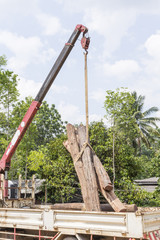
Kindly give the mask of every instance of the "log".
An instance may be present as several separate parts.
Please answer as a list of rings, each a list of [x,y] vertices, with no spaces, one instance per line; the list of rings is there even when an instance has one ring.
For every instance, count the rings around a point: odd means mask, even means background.
[[[118,198],[115,194],[111,184],[110,179],[108,175],[102,165],[99,159],[96,155],[90,148],[89,146],[86,146],[83,152],[81,157],[79,153],[83,148],[83,146],[86,141],[86,130],[84,126],[78,127],[78,137],[76,130],[71,124],[67,124],[67,129],[68,141],[65,142],[64,145],[71,154],[80,183],[83,200],[85,204],[85,209],[88,211],[100,211],[100,205],[98,193],[98,188],[111,206],[116,212],[123,212],[127,210],[125,206]],[[79,154],[79,159],[76,158]]]
[[[107,191],[111,191],[113,188],[112,184],[110,180],[110,178],[108,174],[104,168],[100,160],[94,152],[93,155],[93,161],[96,172],[98,178],[99,184],[101,187],[102,188]]]
[[[118,212],[122,212],[126,211],[126,209],[124,205],[115,194],[109,177],[107,173],[101,163],[99,159],[95,153],[93,153],[93,160],[95,168],[96,171],[99,184],[99,187],[101,192],[104,197],[115,211]]]
[[[87,145],[82,155],[82,160],[84,173],[85,177],[86,185],[88,186],[90,194],[89,193],[90,203],[92,205],[91,209],[95,209],[96,207],[96,211],[100,211],[100,204],[99,200],[98,187],[95,170],[94,171],[93,158],[92,153],[90,148]],[[82,125],[78,127],[78,138],[80,147],[80,151],[82,149],[84,144],[86,141],[86,128]],[[86,209],[87,211],[87,208]]]
[[[135,204],[128,205],[130,204],[124,204],[126,211],[127,212],[135,212],[139,209],[138,208]],[[101,211],[114,211],[114,210],[111,206],[110,204],[102,204],[100,205],[101,207]]]
[[[109,192],[100,187],[100,190],[105,199],[106,199],[111,206],[113,208],[115,212],[124,212],[126,211],[126,207],[125,206],[115,194],[113,189]]]
[[[59,210],[57,209],[62,210],[81,210],[79,211],[83,210],[81,211],[85,210],[85,204],[83,203],[58,203],[57,205],[57,203],[53,205],[52,208],[52,209],[56,209]]]
[[[124,205],[115,194],[113,189],[109,192],[105,190],[104,189],[102,186],[102,181],[99,181],[98,175],[97,174],[97,179],[98,181],[97,186],[99,186],[100,190],[104,197],[112,207],[115,211],[116,212],[122,212],[126,211],[126,209]],[[96,159],[98,158],[93,152],[90,148],[91,147],[87,146],[84,151],[83,155],[82,156],[83,163],[84,165],[84,169],[87,168],[85,169],[89,170],[89,167],[88,163],[90,162],[89,159],[90,157],[90,160],[92,155],[93,162],[99,161]],[[86,130],[85,126],[81,126],[79,127],[78,128],[78,135],[79,139],[80,149],[80,151],[83,145],[86,141]],[[95,171],[91,171],[90,169],[89,174],[90,175],[85,177],[92,177],[92,175],[95,175]],[[93,188],[94,188],[95,184],[96,183],[92,182],[93,185],[89,186]],[[96,180],[96,177],[92,178]],[[99,171],[100,173],[99,169],[97,172]],[[87,171],[86,171],[87,173],[89,172]]]
[[[85,149],[85,155],[83,154],[82,158],[80,157],[78,161],[77,159],[77,155],[78,155],[80,151],[79,146],[77,140],[76,132],[75,128],[71,124],[67,124],[67,131],[69,148],[68,148],[71,154],[79,180],[81,186],[81,190],[83,199],[85,205],[85,209],[88,211],[100,211],[100,204],[98,194],[98,188],[96,180],[96,177],[92,162],[91,161],[91,157],[88,150],[86,151]]]
[[[83,211],[87,210],[85,208],[85,204],[83,203],[58,203],[60,204],[55,204],[51,206],[51,209],[64,210],[72,210]],[[129,204],[124,204],[127,212],[136,212],[138,209],[136,205],[135,204],[127,205]],[[101,211],[105,211],[110,212],[114,211],[114,210],[111,206],[110,204],[100,204],[101,210]]]
[[[64,147],[68,150],[68,151],[71,155],[71,149],[70,148],[69,141],[67,140],[63,142]]]

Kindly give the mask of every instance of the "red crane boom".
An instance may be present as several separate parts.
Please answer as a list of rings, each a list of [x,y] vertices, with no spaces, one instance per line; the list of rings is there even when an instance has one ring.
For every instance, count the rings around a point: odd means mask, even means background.
[[[85,36],[85,35],[88,31],[88,30],[85,26],[81,25],[77,25],[71,36],[68,41],[65,45],[48,75],[37,95],[35,99],[31,104],[23,119],[18,128],[12,139],[0,161],[0,173],[4,173],[4,172],[9,170],[11,161],[11,157],[12,157],[16,149],[33,119],[39,108],[44,98],[56,77],[64,63],[66,59],[71,51],[81,32],[83,33],[83,37],[81,42],[82,48],[86,50],[87,51],[89,45],[90,39]]]

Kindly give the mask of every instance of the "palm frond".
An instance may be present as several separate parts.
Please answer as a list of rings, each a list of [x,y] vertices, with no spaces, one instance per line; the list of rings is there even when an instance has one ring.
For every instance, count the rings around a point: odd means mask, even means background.
[[[150,147],[150,144],[148,136],[149,135],[148,132],[145,131],[145,129],[141,129],[140,133],[140,137],[144,143],[145,143],[147,147]]]
[[[152,107],[150,108],[144,112],[143,111],[144,117],[156,112],[160,110],[156,107]]]

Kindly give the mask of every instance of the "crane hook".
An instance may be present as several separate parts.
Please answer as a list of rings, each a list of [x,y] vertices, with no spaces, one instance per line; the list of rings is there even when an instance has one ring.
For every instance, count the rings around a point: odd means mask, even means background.
[[[81,38],[81,42],[82,48],[87,52],[85,53],[89,53],[87,51],[89,47],[90,41],[90,37],[86,37],[85,35],[85,31],[83,34],[82,40]]]

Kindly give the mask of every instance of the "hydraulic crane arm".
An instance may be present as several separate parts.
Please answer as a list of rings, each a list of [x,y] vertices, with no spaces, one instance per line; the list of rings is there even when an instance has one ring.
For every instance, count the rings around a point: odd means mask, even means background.
[[[44,98],[56,77],[60,70],[62,66],[72,49],[81,32],[83,33],[83,37],[81,41],[82,48],[86,50],[87,51],[89,45],[90,39],[85,37],[85,35],[88,31],[88,30],[85,26],[81,25],[77,25],[71,36],[68,41],[65,45],[61,52],[52,68],[42,86],[37,95],[35,99],[31,104],[23,119],[18,128],[16,132],[6,150],[1,160],[0,161],[0,173],[4,173],[4,172],[9,170],[11,161],[11,158],[13,155],[22,138],[33,119],[41,104]]]

